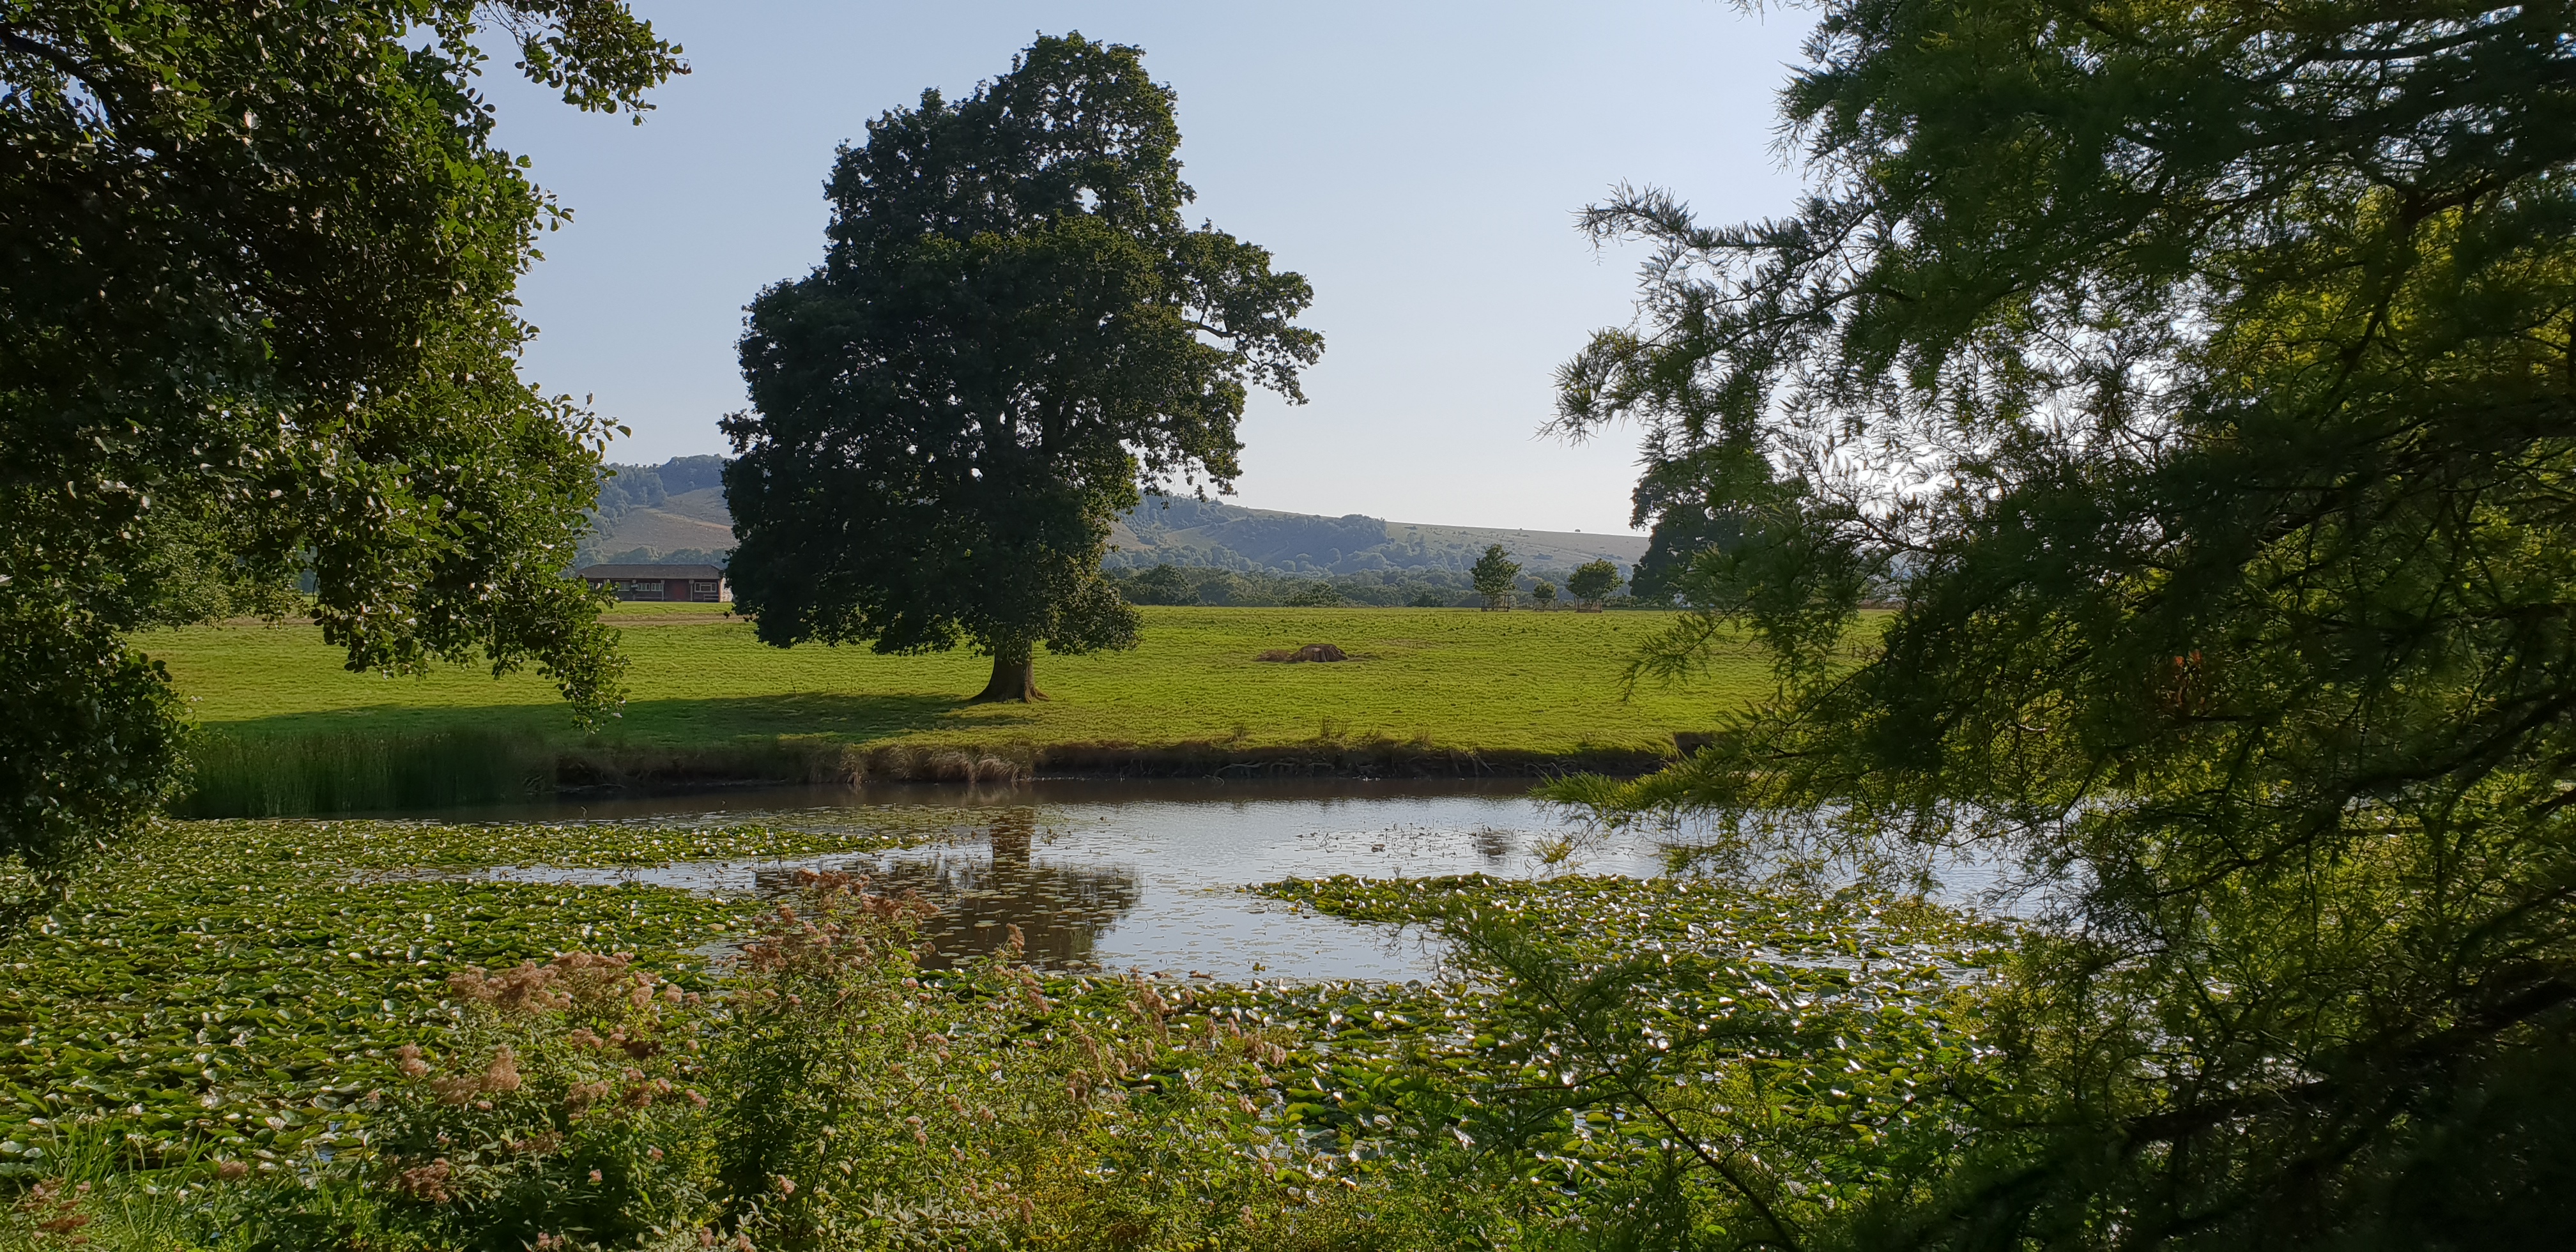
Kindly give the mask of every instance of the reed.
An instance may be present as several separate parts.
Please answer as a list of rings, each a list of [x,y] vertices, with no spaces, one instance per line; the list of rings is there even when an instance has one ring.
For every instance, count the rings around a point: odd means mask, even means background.
[[[556,787],[557,750],[534,734],[461,728],[419,731],[343,730],[281,734],[200,733],[192,751],[193,787],[177,811],[185,817],[272,817],[449,807],[549,795]]]
[[[1582,744],[1557,752],[1473,750],[1417,739],[1351,735],[1329,724],[1314,739],[1282,745],[1200,740],[1149,745],[1115,742],[928,747],[902,744],[854,745],[829,736],[750,737],[696,746],[551,741],[534,732],[439,729],[412,731],[309,730],[260,734],[202,733],[195,749],[195,787],[176,812],[191,818],[277,817],[432,810],[547,796],[561,791],[647,793],[762,784],[1011,783],[1037,776],[1119,778],[1172,777],[1549,777],[1576,770],[1630,776],[1657,768],[1669,755],[1650,748]]]

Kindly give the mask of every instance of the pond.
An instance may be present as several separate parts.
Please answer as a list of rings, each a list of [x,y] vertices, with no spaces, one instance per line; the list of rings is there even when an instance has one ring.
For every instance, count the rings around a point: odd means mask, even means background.
[[[1662,864],[1652,838],[1630,834],[1591,839],[1579,821],[1528,798],[1528,780],[1336,781],[1040,781],[1015,787],[796,788],[588,802],[566,801],[438,814],[450,820],[608,821],[671,826],[745,822],[858,836],[884,825],[889,809],[935,810],[952,819],[941,836],[914,848],[768,861],[684,862],[657,868],[608,870],[529,866],[481,871],[477,877],[525,881],[650,884],[736,895],[776,893],[803,867],[865,874],[879,890],[916,890],[942,910],[927,928],[937,964],[996,948],[1017,925],[1033,961],[1063,970],[1110,970],[1237,982],[1339,978],[1406,980],[1434,972],[1440,953],[1419,937],[1327,917],[1248,892],[1247,887],[1288,877],[1420,877],[1477,872],[1513,877],[1568,872],[1645,876]]]

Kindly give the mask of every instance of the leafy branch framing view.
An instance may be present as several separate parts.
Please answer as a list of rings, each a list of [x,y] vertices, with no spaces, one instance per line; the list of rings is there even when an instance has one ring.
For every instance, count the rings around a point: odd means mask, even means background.
[[[1451,954],[1438,983],[1208,986],[944,958],[919,936],[926,903],[816,876],[754,913],[677,888],[518,886],[453,876],[543,854],[585,870],[893,845],[920,833],[161,820],[186,771],[182,696],[137,632],[240,615],[307,614],[353,671],[535,667],[592,725],[620,709],[624,662],[597,595],[566,575],[592,515],[652,506],[658,486],[599,479],[609,421],[520,380],[515,285],[561,210],[492,139],[485,44],[577,110],[638,113],[682,52],[610,1],[244,4],[26,0],[0,7],[0,440],[1,988],[0,1242],[169,1248],[1284,1247],[2121,1249],[2541,1247],[2576,1241],[2576,867],[2576,9],[1828,0],[1781,103],[1810,191],[1786,218],[1712,227],[1669,192],[1624,186],[1582,218],[1593,239],[1649,247],[1635,323],[1602,331],[1560,371],[1557,434],[1643,433],[1635,599],[1678,604],[1629,663],[1630,692],[1760,650],[1770,685],[1642,778],[1562,777],[1543,790],[1591,835],[1653,831],[1671,871],[1655,878],[1288,879],[1254,888],[1283,907],[1423,933]],[[883,115],[836,161],[822,264],[757,296],[739,350],[754,407],[724,420],[738,606],[763,642],[988,655],[983,703],[1040,701],[1033,656],[1135,649],[1142,603],[1207,599],[1215,574],[1103,567],[1113,524],[1148,493],[1232,485],[1249,389],[1300,399],[1313,291],[1259,247],[1185,220],[1174,97],[1128,45],[1042,35],[997,79]],[[1498,542],[1461,574],[1489,610],[1522,595],[1522,565]],[[1393,541],[1382,521],[1319,518],[1335,552]],[[1312,575],[1277,598],[1318,608],[1361,588]],[[1620,571],[1594,561],[1562,584],[1597,609]]]

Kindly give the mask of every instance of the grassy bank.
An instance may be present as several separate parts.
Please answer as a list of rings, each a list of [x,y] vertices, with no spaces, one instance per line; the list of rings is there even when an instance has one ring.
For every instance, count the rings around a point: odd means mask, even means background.
[[[198,814],[257,815],[471,802],[566,785],[646,785],[751,779],[822,781],[858,776],[950,779],[1001,772],[1470,774],[1567,768],[1640,769],[1669,752],[1674,733],[1703,730],[1766,690],[1767,672],[1751,651],[1693,684],[1622,693],[1617,679],[1637,641],[1667,620],[1660,614],[1482,613],[1469,610],[1146,608],[1143,644],[1133,652],[1039,659],[1045,704],[968,706],[987,665],[971,653],[884,657],[860,648],[768,648],[714,605],[624,605],[612,613],[631,659],[630,702],[602,733],[584,737],[542,679],[453,666],[419,679],[349,674],[312,627],[233,625],[152,633],[142,646],[169,667],[203,729]],[[1262,651],[1314,642],[1336,643],[1354,658],[1337,664],[1264,664]]]

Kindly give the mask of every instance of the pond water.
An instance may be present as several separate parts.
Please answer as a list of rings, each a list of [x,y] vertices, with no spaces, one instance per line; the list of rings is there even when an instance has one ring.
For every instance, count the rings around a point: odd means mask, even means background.
[[[1013,924],[1023,929],[1030,958],[1056,968],[1122,970],[1233,981],[1336,978],[1403,980],[1432,974],[1440,953],[1420,936],[1334,919],[1248,893],[1246,887],[1287,877],[1419,877],[1476,872],[1510,876],[1568,872],[1649,875],[1661,868],[1657,847],[1643,835],[1590,838],[1580,823],[1529,798],[1526,781],[1039,782],[1012,788],[802,788],[519,806],[438,815],[448,819],[648,822],[662,826],[755,821],[784,828],[865,832],[895,817],[937,816],[943,836],[911,849],[769,861],[698,862],[636,870],[576,870],[534,865],[483,871],[486,878],[591,883],[630,882],[745,895],[783,891],[801,867],[867,874],[876,890],[917,890],[942,909],[928,928],[938,964],[998,947]],[[1551,865],[1545,855],[1571,838],[1574,854]]]

